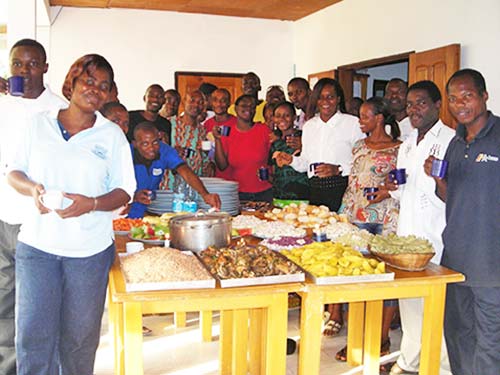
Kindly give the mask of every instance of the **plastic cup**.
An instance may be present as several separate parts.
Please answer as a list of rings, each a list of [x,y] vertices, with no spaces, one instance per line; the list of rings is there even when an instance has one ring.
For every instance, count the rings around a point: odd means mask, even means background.
[[[190,148],[185,147],[183,151],[183,155],[185,158],[189,158],[194,155],[194,150]]]
[[[316,172],[316,168],[320,165],[324,164],[322,163],[313,163],[309,165],[309,169],[310,171],[315,173]]]
[[[156,192],[157,191],[150,191],[148,194],[148,196],[151,201],[155,200],[157,195]]]
[[[9,94],[13,96],[23,96],[24,94],[24,78],[21,76],[13,76],[9,78],[8,77],[9,89]]]
[[[375,197],[371,195],[370,194],[374,193],[380,190],[376,187],[367,187],[363,189],[363,194],[366,198],[369,201],[374,199]]]
[[[211,141],[202,141],[201,147],[203,151],[210,151],[212,146]]]
[[[229,126],[221,126],[220,128],[220,132],[222,136],[229,136],[231,129]]]
[[[432,176],[440,178],[444,178],[446,174],[448,165],[448,161],[439,159],[434,159],[432,163],[431,174]]]
[[[38,197],[40,203],[50,210],[62,209],[63,201],[64,197],[62,192],[57,190],[48,190],[43,194]]]
[[[401,168],[399,169],[395,169],[390,172],[389,175],[390,180],[393,181],[397,182],[398,185],[402,185],[406,183],[406,170],[405,168]]]
[[[130,254],[132,254],[143,250],[144,248],[144,244],[140,242],[127,242],[126,245],[126,252]]]
[[[267,167],[260,167],[258,171],[259,179],[263,181],[265,181],[269,179],[269,171]]]

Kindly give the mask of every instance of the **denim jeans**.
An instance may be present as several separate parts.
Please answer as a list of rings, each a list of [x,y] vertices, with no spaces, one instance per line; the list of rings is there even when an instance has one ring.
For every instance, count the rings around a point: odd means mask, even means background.
[[[84,258],[61,257],[41,251],[19,241],[16,252],[16,331],[17,371],[18,375],[92,375],[97,347],[99,342],[101,322],[104,307],[109,271],[115,256],[114,244],[98,254]]]

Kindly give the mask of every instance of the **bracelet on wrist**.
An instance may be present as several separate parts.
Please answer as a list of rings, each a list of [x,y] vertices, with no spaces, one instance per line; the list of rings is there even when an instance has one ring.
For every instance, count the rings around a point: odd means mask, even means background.
[[[99,198],[95,197],[93,199],[93,207],[91,211],[89,212],[93,212],[96,211],[98,203],[98,199]]]

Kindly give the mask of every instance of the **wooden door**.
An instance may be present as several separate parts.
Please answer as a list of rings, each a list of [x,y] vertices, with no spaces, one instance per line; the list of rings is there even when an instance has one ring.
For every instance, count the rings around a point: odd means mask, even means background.
[[[332,70],[315,73],[309,74],[308,77],[308,81],[311,89],[313,89],[315,84],[322,78],[330,78],[335,79],[336,74],[336,70]]]
[[[409,54],[409,85],[418,81],[425,80],[431,80],[437,85],[441,92],[443,98],[440,116],[443,122],[451,127],[455,128],[456,122],[449,113],[448,108],[448,103],[446,97],[446,84],[451,75],[460,69],[460,44],[454,44],[422,52]]]
[[[186,94],[199,88],[202,83],[210,83],[218,87],[227,89],[231,95],[231,102],[233,103],[242,93],[242,78],[244,74],[232,73],[216,73],[194,72],[175,72],[175,86],[182,98],[179,113],[182,113],[183,109],[183,101]]]

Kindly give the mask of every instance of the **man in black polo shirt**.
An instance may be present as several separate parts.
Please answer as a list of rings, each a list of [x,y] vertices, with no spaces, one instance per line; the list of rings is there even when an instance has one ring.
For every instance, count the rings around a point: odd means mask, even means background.
[[[165,102],[164,91],[161,85],[155,84],[151,84],[147,89],[143,98],[145,103],[145,110],[139,110],[129,111],[129,116],[130,120],[129,125],[129,129],[127,135],[127,139],[132,143],[134,130],[136,125],[142,122],[151,122],[159,132],[162,141],[167,144],[171,144],[171,124],[169,120],[159,115],[159,112]]]
[[[500,374],[500,206],[500,118],[488,111],[486,104],[488,97],[484,77],[473,69],[464,69],[455,73],[446,84],[450,112],[458,122],[456,136],[450,143],[445,156],[449,164],[445,179],[436,179],[438,197],[446,202],[446,216],[447,224],[443,233],[444,251],[441,264],[464,274],[467,278],[463,284],[448,284],[445,321],[445,334],[452,374],[496,375]],[[429,175],[433,157],[429,157],[424,166]]]

